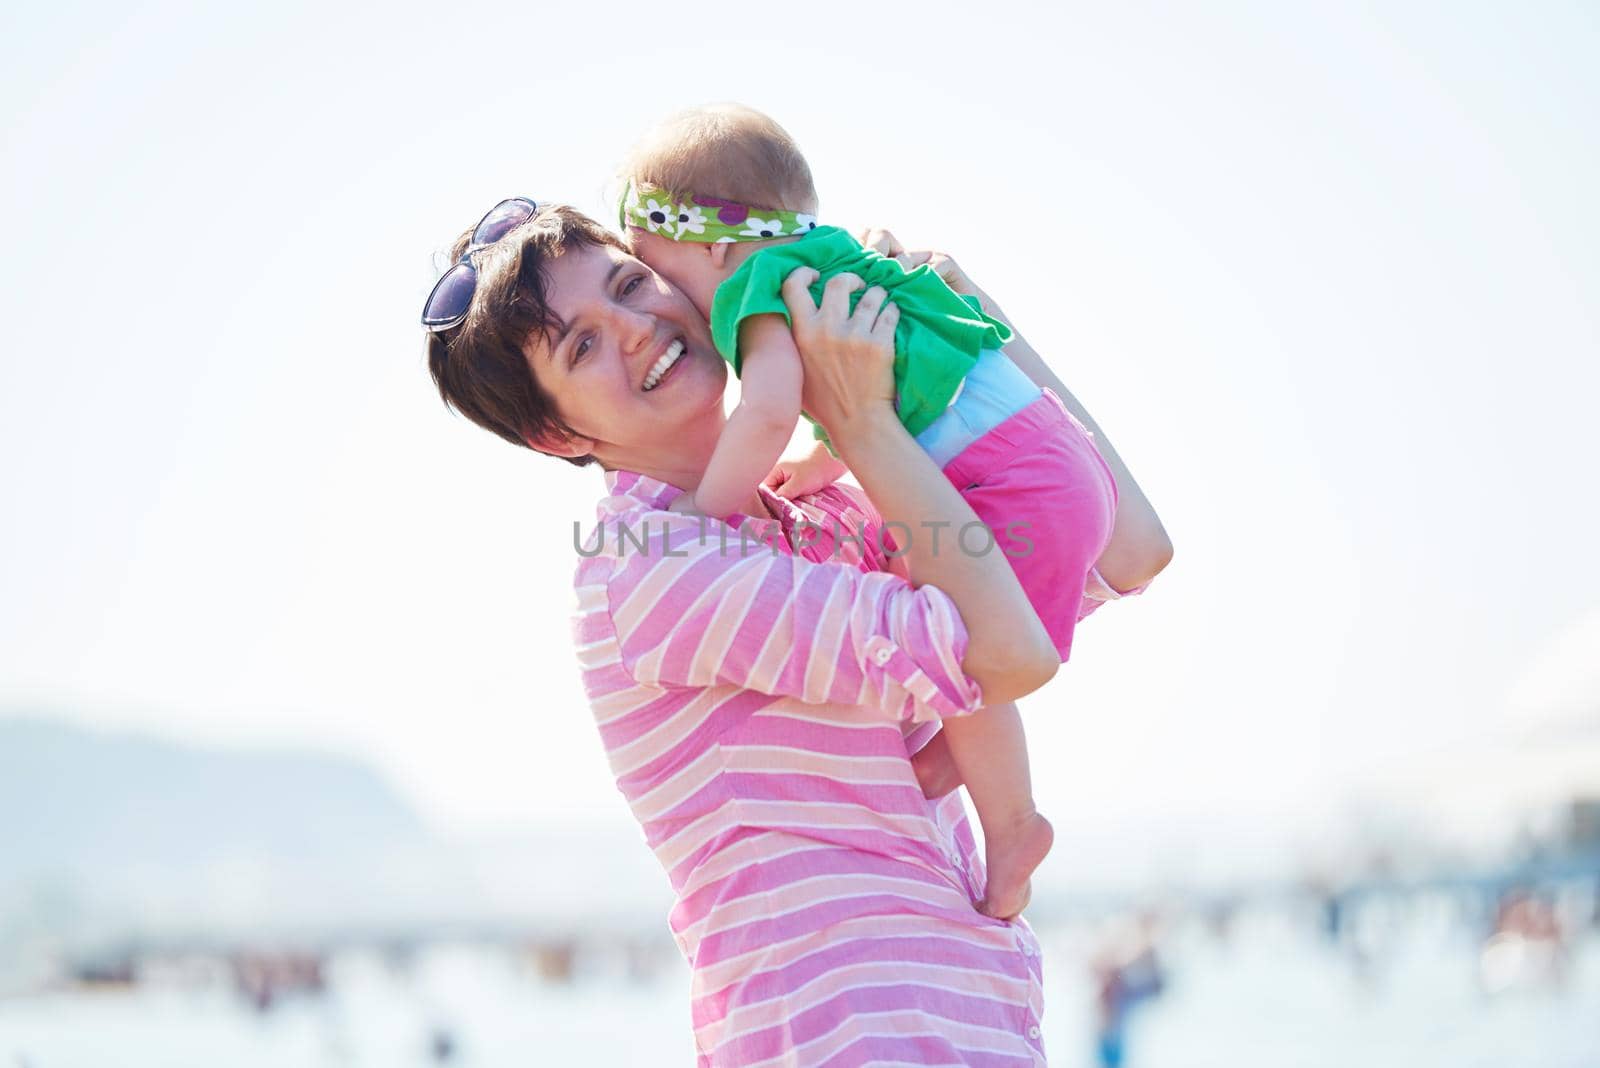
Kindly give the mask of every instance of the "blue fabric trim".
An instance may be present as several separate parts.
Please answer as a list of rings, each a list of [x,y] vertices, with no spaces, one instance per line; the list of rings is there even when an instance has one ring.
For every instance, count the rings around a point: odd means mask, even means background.
[[[1041,396],[1042,390],[999,350],[983,350],[973,368],[965,378],[955,399],[915,440],[941,468],[985,434]]]

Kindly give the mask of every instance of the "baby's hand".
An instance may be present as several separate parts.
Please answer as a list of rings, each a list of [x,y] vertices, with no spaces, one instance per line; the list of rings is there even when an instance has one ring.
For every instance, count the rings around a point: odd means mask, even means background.
[[[697,506],[692,492],[684,492],[672,500],[666,509],[670,512],[684,514],[697,515],[701,513]]]
[[[832,484],[847,471],[845,465],[828,453],[825,447],[819,444],[812,454],[797,460],[781,460],[764,481],[764,485],[786,499],[792,499],[816,492]]]

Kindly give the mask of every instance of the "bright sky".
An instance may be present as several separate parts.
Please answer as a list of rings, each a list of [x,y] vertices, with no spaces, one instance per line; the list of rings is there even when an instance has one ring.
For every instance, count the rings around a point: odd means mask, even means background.
[[[1100,420],[1156,502],[1176,541],[1177,560],[1143,602],[1110,607],[1084,628],[1071,666],[1025,706],[1042,806],[1070,831],[1160,819],[1272,821],[1340,810],[1369,783],[1504,736],[1508,716],[1600,707],[1600,575],[1594,401],[1600,394],[1600,18],[1591,5],[1386,5],[1383,12],[1252,6],[815,5],[780,22],[674,14],[659,5],[374,5],[366,13],[288,2],[257,13],[208,5],[31,6],[0,39],[7,344],[0,429],[0,707],[222,742],[291,741],[355,752],[381,765],[444,825],[626,820],[580,691],[568,637],[573,521],[591,518],[600,476],[514,449],[443,410],[426,376],[416,318],[443,247],[503,195],[564,199],[609,218],[601,191],[631,137],[677,106],[735,98],[775,115],[809,154],[828,222],[888,225],[913,244],[949,249],[1002,304]]]

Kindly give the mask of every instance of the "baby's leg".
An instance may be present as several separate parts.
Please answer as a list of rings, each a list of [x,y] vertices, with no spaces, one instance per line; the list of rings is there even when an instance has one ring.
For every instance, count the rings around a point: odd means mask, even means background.
[[[1031,875],[1046,856],[1054,839],[1050,823],[1035,810],[1027,752],[1020,715],[1014,702],[985,707],[973,715],[947,718],[942,725],[954,763],[960,772],[984,832],[987,875],[986,895],[979,910],[996,918],[1009,919],[1020,913],[1029,901]]]
[[[1170,560],[1171,544],[1152,505],[1114,446],[1081,402],[1070,392],[1057,374],[1021,335],[1017,334],[1005,348],[1005,353],[1015,366],[1040,387],[1051,390],[1067,409],[1094,437],[1097,451],[1108,468],[1119,503],[1115,518],[1115,535],[1093,563],[1114,588],[1125,590],[1140,588]],[[1160,562],[1151,568],[1151,550],[1160,555]],[[992,313],[1004,318],[997,308]]]
[[[1039,399],[975,442],[944,467],[944,473],[994,536],[988,547],[1004,553],[1063,661],[1068,660],[1076,624],[1085,611],[1084,596],[1088,573],[1109,540],[1116,513],[1116,492],[1109,472],[1088,434],[1052,396],[1041,394]],[[1020,370],[1007,366],[1009,373],[1022,379]],[[983,548],[969,537],[966,546]]]

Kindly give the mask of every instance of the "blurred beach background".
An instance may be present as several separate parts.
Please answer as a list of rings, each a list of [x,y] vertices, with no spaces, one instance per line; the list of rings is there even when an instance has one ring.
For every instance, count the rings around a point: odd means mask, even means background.
[[[508,194],[571,202],[609,221],[608,177],[633,136],[674,107],[733,98],[770,112],[807,150],[830,223],[888,226],[911,245],[947,249],[997,298],[1102,423],[1164,516],[1178,555],[1145,597],[1097,613],[1056,681],[1024,704],[1040,805],[1059,829],[1028,914],[1046,946],[1046,1042],[1054,1065],[1600,1066],[1600,429],[1600,13],[1594,5],[816,5],[777,12],[486,3],[323,7],[293,0],[260,10],[188,3],[68,4],[13,11],[0,44],[6,350],[0,368],[0,1066],[688,1065],[688,975],[666,929],[667,884],[615,791],[582,695],[567,632],[574,525],[591,522],[600,476],[514,449],[443,411],[427,378],[416,317],[453,237]]]

